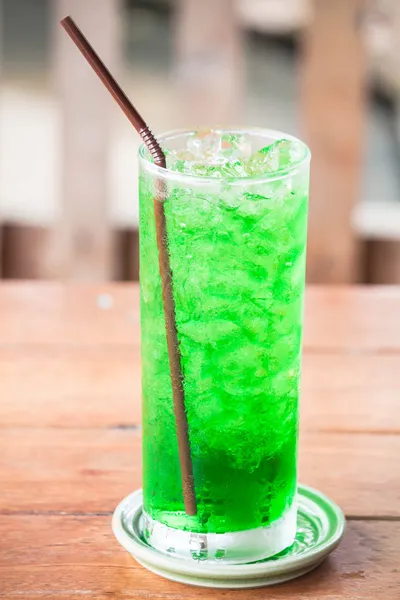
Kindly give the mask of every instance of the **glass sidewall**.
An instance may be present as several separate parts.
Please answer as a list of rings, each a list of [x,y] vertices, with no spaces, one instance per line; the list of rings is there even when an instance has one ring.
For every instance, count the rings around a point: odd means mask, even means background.
[[[301,347],[309,170],[309,154],[306,148],[302,162],[286,172],[256,178],[223,180],[184,176],[155,166],[140,153],[140,266],[142,339],[144,539],[165,554],[172,551],[183,557],[193,556],[193,542],[201,553],[207,547],[205,558],[235,562],[259,560],[282,550],[292,543],[295,535],[295,499],[297,483],[298,400],[301,366],[300,355]],[[182,358],[186,404],[196,492],[199,509],[197,517],[188,517],[184,511],[166,341],[154,216],[154,201],[164,201],[179,341]],[[255,550],[251,551],[245,532],[251,532]]]

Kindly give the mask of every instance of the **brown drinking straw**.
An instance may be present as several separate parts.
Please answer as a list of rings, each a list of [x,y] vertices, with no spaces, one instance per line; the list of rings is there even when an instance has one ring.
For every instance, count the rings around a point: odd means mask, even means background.
[[[185,510],[188,515],[197,515],[197,510],[187,420],[183,384],[183,379],[175,316],[175,308],[172,285],[172,276],[167,245],[167,236],[164,203],[165,187],[163,181],[157,181],[157,196],[154,200],[154,206],[160,273],[162,285],[162,295],[165,319],[166,333],[177,433],[182,482]],[[164,153],[148,126],[129,100],[119,85],[70,16],[62,19],[61,24],[116,101],[142,138],[153,158],[156,165],[166,169],[166,161]]]

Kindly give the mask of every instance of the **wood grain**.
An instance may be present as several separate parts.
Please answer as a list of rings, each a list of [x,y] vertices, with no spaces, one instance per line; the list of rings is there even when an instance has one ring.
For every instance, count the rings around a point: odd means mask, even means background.
[[[7,283],[2,286],[0,296],[0,345],[21,344],[25,346],[38,344],[93,345],[138,344],[140,335],[139,324],[139,290],[137,284],[107,284],[94,286],[70,287],[64,284],[50,283]],[[339,287],[311,286],[306,291],[304,345],[306,351],[329,351],[365,354],[372,351],[391,352],[400,350],[400,288],[395,286],[381,287]],[[107,308],[101,308],[103,299]]]
[[[387,432],[400,433],[400,379],[398,375],[400,371],[400,354],[372,354],[319,353],[317,349],[313,352],[305,352],[303,357],[301,407],[301,430],[313,431],[383,433]]]
[[[46,511],[50,510],[84,512],[112,511],[122,497],[141,485],[141,447],[140,430],[116,427],[105,429],[3,429],[0,441],[0,478],[2,482],[2,495],[0,499],[0,511]],[[301,437],[300,452],[300,480],[325,492],[336,500],[347,514],[363,516],[400,516],[400,485],[398,479],[398,458],[400,454],[400,436],[390,435],[319,433],[304,432]]]
[[[10,512],[21,511],[56,511],[93,512],[112,511],[123,497],[141,486],[141,438],[138,429],[116,428],[101,429],[72,429],[67,430],[53,429],[3,429],[0,441],[0,478],[2,482],[2,494],[0,498],[0,511]]]
[[[311,286],[306,294],[304,344],[305,350],[324,350],[354,352],[364,354],[372,351],[381,352],[391,352],[400,350],[400,286],[359,286],[355,287],[347,286]]]
[[[29,283],[11,283],[2,287],[0,297],[0,344],[34,346],[45,344],[54,346],[63,345],[73,346],[126,345],[139,344],[139,324],[138,287],[127,284],[107,284],[82,288],[72,288],[64,284],[41,284],[36,286]]]
[[[4,392],[0,406],[0,427],[30,427],[85,428],[139,425],[141,410],[140,357],[137,343],[129,345],[76,347],[60,345],[54,348],[38,345],[34,350],[21,346],[7,346],[0,349],[0,379]],[[301,404],[302,430],[340,432],[364,431],[374,433],[400,433],[400,381],[398,374],[400,367],[400,355],[368,355],[306,352],[303,359],[303,375]]]
[[[85,428],[139,425],[141,412],[141,386],[139,350],[136,344],[131,346],[105,346],[85,348],[63,347],[49,348],[45,346],[30,350],[23,347],[10,347],[0,350],[0,379],[4,392],[0,406],[0,427],[28,427]]]
[[[254,598],[322,600],[396,600],[399,586],[398,557],[400,546],[400,486],[398,476],[398,458],[400,454],[400,384],[398,378],[400,358],[400,288],[312,288],[307,291],[305,343],[302,390],[302,419],[300,449],[300,481],[321,489],[339,503],[351,519],[343,543],[317,571],[291,583],[265,590],[236,592],[195,589],[163,581],[137,565],[113,540],[110,525],[111,513],[122,497],[141,485],[140,366],[138,286],[108,284],[89,287],[25,283],[0,286],[0,380],[3,388],[0,409],[0,598],[29,600],[90,597],[96,600],[135,598]]]
[[[321,490],[337,502],[347,515],[356,515],[362,517],[377,516],[391,516],[400,517],[400,484],[398,476],[398,459],[400,455],[400,436],[358,433],[348,434],[342,433],[336,434],[303,432],[300,436],[300,448],[299,477],[300,481]]]
[[[330,600],[357,600],[396,599],[400,582],[398,567],[398,545],[400,537],[400,523],[374,522],[349,522],[343,542],[327,561],[314,572],[287,584],[266,589],[239,591],[223,591],[194,588],[162,580],[143,569],[118,545],[111,532],[109,517],[89,516],[62,516],[41,515],[36,517],[20,516],[0,517],[0,565],[1,597],[29,600],[40,598],[52,600],[59,597],[75,600],[88,596],[94,600],[155,598],[173,600],[200,598],[225,599],[232,598],[245,599]]]

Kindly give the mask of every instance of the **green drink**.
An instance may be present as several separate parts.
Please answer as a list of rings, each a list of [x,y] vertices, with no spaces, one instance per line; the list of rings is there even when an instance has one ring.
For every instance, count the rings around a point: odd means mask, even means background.
[[[276,132],[257,130],[222,132],[190,132],[166,135],[160,141],[167,154],[167,171],[153,165],[143,147],[140,154],[140,256],[143,406],[143,481],[144,505],[143,536],[149,543],[165,553],[199,559],[221,559],[232,562],[247,562],[271,556],[289,546],[294,541],[296,520],[298,410],[306,240],[309,161],[309,150],[299,140]],[[185,514],[164,319],[153,203],[162,179],[166,190],[165,213],[175,309],[197,508],[196,516]]]

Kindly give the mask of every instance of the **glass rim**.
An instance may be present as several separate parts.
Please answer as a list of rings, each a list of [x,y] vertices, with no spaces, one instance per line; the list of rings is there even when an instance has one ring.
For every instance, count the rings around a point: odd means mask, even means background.
[[[143,163],[147,171],[161,178],[176,181],[201,184],[219,184],[227,182],[231,185],[239,184],[252,183],[257,184],[284,179],[298,171],[304,164],[310,161],[311,153],[307,145],[297,137],[279,130],[257,127],[242,127],[222,128],[213,129],[213,131],[231,133],[252,134],[267,137],[276,141],[280,139],[285,139],[299,143],[303,151],[301,157],[288,167],[283,168],[260,175],[236,176],[221,178],[186,174],[156,165],[150,159],[146,145],[143,142],[138,149],[139,163]],[[181,129],[171,130],[156,136],[156,137],[162,148],[163,141],[194,133],[202,128],[193,129],[187,128]]]

